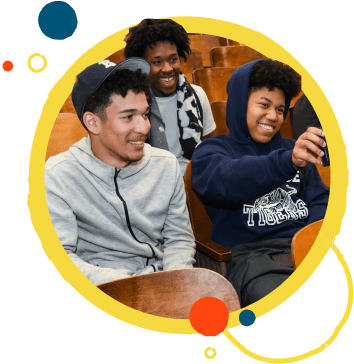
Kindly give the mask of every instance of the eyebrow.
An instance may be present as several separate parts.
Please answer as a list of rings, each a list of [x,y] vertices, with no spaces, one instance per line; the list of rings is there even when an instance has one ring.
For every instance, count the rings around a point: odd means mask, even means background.
[[[178,56],[178,53],[174,53],[169,55],[168,54],[167,58]],[[152,59],[159,59],[163,57],[160,56],[154,56],[156,57],[152,57]]]
[[[138,110],[136,109],[127,109],[120,111],[119,114],[126,113],[130,113],[135,112]]]
[[[137,112],[137,109],[126,109],[121,111],[120,110],[119,114],[128,113],[132,113]],[[145,111],[144,113],[147,113],[145,112],[150,111],[150,106],[148,106]]]
[[[269,102],[269,103],[273,103],[271,100],[265,97],[261,97],[261,99],[263,99]],[[285,109],[285,105],[281,104],[281,105],[278,106],[280,107],[284,107]]]

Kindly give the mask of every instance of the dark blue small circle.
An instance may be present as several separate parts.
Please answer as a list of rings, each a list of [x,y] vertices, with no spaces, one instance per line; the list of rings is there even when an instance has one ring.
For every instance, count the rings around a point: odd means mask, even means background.
[[[71,36],[76,30],[78,21],[74,9],[70,5],[65,2],[61,1],[55,1],[45,5],[42,9],[38,17],[38,23],[40,28],[44,35],[52,39],[61,40],[65,39]]]
[[[255,321],[256,318],[254,312],[250,310],[243,310],[240,314],[239,316],[239,320],[242,325],[244,326],[248,326],[252,325]]]

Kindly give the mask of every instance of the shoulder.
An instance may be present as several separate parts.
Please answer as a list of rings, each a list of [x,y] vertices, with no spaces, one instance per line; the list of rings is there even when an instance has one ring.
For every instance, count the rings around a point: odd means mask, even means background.
[[[158,161],[164,161],[168,163],[172,163],[177,162],[177,160],[175,156],[170,152],[166,150],[158,148],[152,147],[151,148],[151,153],[150,158],[155,160]]]
[[[175,185],[181,172],[179,163],[175,155],[168,151],[162,149],[151,147],[151,153],[149,162],[146,169],[144,168],[145,172],[149,174],[149,178],[156,181],[153,183],[157,183],[170,184]]]
[[[75,159],[72,154],[69,150],[66,151],[61,153],[57,155],[50,157],[45,164],[45,170],[47,171],[60,168],[62,166],[68,163],[75,161]]]
[[[201,87],[197,85],[191,84],[191,86],[194,90],[199,98],[203,98],[201,99],[207,98],[207,96],[205,92],[202,87]]]
[[[217,135],[217,136],[207,139],[203,140],[196,148],[194,154],[193,152],[192,160],[195,155],[200,155],[198,156],[205,154],[222,152],[222,153],[226,152],[230,149],[229,138],[225,135]]]
[[[66,162],[70,163],[73,162],[73,163],[77,162],[77,158],[73,154],[75,150],[89,150],[90,148],[88,144],[88,139],[89,138],[85,137],[80,140],[71,146],[68,150],[51,157],[46,161],[45,166],[45,170],[49,170],[56,169],[56,167],[67,164]]]

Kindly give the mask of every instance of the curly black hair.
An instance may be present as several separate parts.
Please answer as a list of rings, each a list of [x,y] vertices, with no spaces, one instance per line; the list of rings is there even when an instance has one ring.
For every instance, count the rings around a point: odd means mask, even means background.
[[[289,66],[280,62],[272,60],[265,60],[256,64],[253,68],[251,72],[249,86],[249,94],[266,86],[271,91],[277,88],[283,91],[286,99],[291,99],[299,93],[301,89],[301,77]]]
[[[140,24],[129,29],[129,33],[127,37],[125,51],[125,57],[140,57],[144,58],[148,47],[152,48],[160,41],[168,41],[172,44],[176,44],[178,55],[186,61],[187,57],[191,52],[188,35],[183,27],[179,24],[170,19],[144,19]]]
[[[86,112],[91,112],[96,115],[99,116],[102,121],[106,120],[106,115],[105,111],[112,101],[112,96],[117,95],[121,95],[124,99],[130,90],[137,94],[143,92],[147,95],[149,94],[150,86],[150,81],[147,75],[143,74],[140,69],[136,71],[132,71],[127,69],[118,70],[107,78],[99,87],[95,92],[88,96],[84,109],[83,114]]]

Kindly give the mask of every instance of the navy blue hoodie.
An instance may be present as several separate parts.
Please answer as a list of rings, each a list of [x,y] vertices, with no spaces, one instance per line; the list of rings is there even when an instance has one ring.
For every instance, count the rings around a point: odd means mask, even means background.
[[[247,110],[250,73],[254,65],[262,60],[256,60],[237,69],[230,78],[227,85],[228,96],[226,122],[229,129],[229,135],[220,135],[203,141],[196,149],[192,158],[192,186],[202,200],[213,223],[213,227],[210,239],[229,249],[236,245],[244,243],[277,238],[291,238],[302,227],[324,218],[328,202],[329,188],[324,185],[315,165],[310,163],[298,172],[293,168],[291,158],[295,140],[282,138],[279,131],[269,143],[257,143],[252,139],[247,126]],[[286,100],[284,119],[288,111],[291,100]]]

